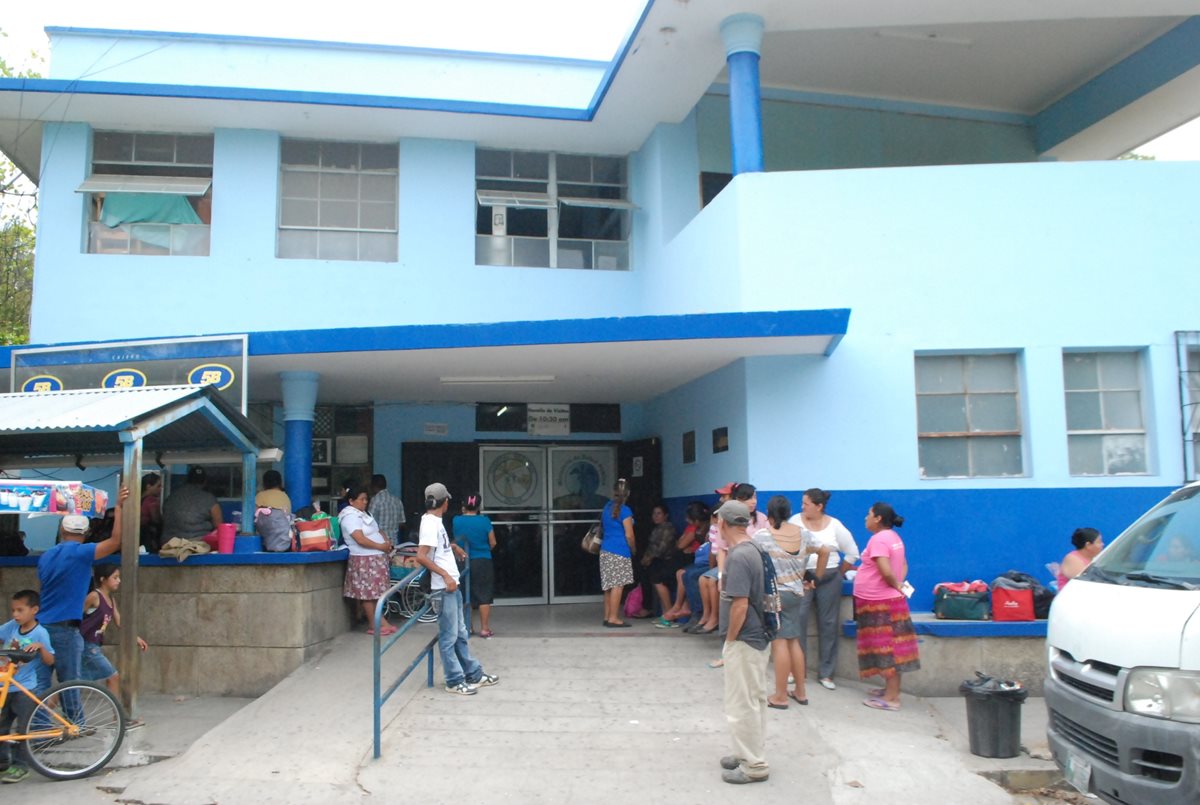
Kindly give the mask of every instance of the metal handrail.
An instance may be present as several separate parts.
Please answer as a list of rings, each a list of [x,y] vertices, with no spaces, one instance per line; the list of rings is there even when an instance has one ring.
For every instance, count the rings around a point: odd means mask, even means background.
[[[433,687],[434,681],[433,649],[437,642],[437,633],[430,639],[412,661],[386,691],[382,691],[382,656],[410,629],[419,622],[420,617],[432,608],[432,597],[427,597],[422,606],[409,617],[408,621],[384,642],[381,633],[383,614],[389,599],[407,585],[418,583],[422,575],[429,571],[421,566],[412,570],[389,588],[376,602],[373,625],[373,757],[377,759],[381,757],[382,706],[407,679],[423,659],[427,659],[427,672],[426,687]],[[465,579],[468,586],[462,587],[465,605],[463,609],[464,619],[470,619],[469,598],[469,565],[460,572],[460,586]]]

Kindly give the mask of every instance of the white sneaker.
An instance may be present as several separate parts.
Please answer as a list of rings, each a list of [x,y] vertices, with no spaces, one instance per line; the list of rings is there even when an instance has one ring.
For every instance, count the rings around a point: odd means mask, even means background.
[[[477,688],[496,685],[499,681],[498,676],[488,674],[484,673],[479,680],[473,683],[469,683],[473,688]]]
[[[819,683],[822,687],[828,690],[835,690],[837,687],[834,681],[830,678],[820,678]]]
[[[456,685],[452,686],[448,684],[444,688],[446,692],[461,695],[475,695],[477,691],[475,686],[470,685],[464,681]]]

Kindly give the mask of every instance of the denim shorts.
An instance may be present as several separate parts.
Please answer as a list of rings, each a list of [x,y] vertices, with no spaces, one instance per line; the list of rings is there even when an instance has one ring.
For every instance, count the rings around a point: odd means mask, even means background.
[[[85,641],[81,665],[81,675],[84,680],[91,681],[101,681],[109,679],[118,672],[103,653],[100,645]]]
[[[718,568],[714,567],[704,572],[701,576],[703,578],[709,578],[715,580],[717,580],[719,576]]]

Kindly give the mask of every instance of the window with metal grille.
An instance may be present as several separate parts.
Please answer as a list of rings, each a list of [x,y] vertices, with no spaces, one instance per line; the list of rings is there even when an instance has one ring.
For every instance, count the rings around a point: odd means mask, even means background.
[[[1016,354],[1011,353],[970,355],[917,355],[915,362],[919,465],[922,478],[983,477],[1019,476],[1023,474],[1022,431]]]
[[[1064,352],[1063,365],[1070,474],[1075,475],[1099,475],[1142,474],[1147,472],[1147,442],[1142,403],[1142,355],[1135,351]]]
[[[1181,419],[1185,474],[1184,480],[1188,482],[1200,479],[1200,331],[1177,331],[1175,335],[1180,387]]]

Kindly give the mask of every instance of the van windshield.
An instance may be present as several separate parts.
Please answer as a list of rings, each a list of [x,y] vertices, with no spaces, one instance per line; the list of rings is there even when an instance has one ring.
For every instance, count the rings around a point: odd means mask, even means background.
[[[1193,485],[1179,490],[1145,514],[1124,532],[1096,558],[1080,577],[1091,581],[1185,589],[1200,589],[1200,485]]]

